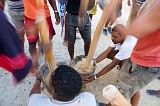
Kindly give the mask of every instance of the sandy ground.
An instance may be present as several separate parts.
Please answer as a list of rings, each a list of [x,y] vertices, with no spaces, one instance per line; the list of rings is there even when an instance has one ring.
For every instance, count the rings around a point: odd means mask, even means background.
[[[12,80],[10,73],[8,73],[2,69],[0,69],[0,106],[26,106],[28,96],[31,89],[34,83],[35,79],[35,78],[31,76],[27,76],[22,83],[17,86],[16,87],[11,84],[11,80]],[[103,98],[102,94],[102,91],[104,87],[110,84],[114,84],[114,80],[116,79],[118,72],[116,68],[112,70],[112,71],[87,85],[88,90],[94,94],[96,98],[97,99],[103,102],[108,102]],[[54,25],[56,32],[56,37],[55,35],[52,41],[53,41],[53,49],[55,57],[56,62],[65,62],[69,64],[69,55],[67,49],[67,47],[63,45],[63,37],[61,37],[61,28],[60,26]],[[151,83],[141,90],[141,96],[139,106],[160,106],[160,99],[154,96],[151,96],[146,93],[146,89],[160,89],[160,84],[159,86],[160,81],[156,79]],[[100,37],[96,51],[94,55],[94,59],[96,57],[108,47],[110,40],[110,35],[106,36],[102,33]],[[130,11],[130,7],[127,6],[127,4],[126,0],[124,0],[122,12],[122,17],[119,18],[116,23],[121,23],[125,25]],[[75,56],[84,54],[83,45],[83,40],[81,39],[77,39],[75,46]],[[95,30],[98,22],[102,13],[102,11],[98,8],[97,14],[93,16],[92,25],[92,37],[93,35]],[[100,71],[104,66],[110,62],[111,61],[107,59],[97,64],[97,68],[95,72],[96,73]],[[25,52],[29,57],[28,48],[28,44],[29,43],[25,42]],[[51,12],[53,21],[53,23],[55,22],[54,18],[54,14],[52,10]],[[44,62],[44,59],[40,59],[40,62],[41,66]]]

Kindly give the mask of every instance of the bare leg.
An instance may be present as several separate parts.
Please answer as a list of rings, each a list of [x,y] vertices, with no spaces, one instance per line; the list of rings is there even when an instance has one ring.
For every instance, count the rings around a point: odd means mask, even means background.
[[[22,43],[22,47],[24,48],[24,36],[25,32],[21,32],[20,34],[19,32],[19,37]]]
[[[74,56],[74,43],[69,41],[68,42],[68,50],[70,57],[71,60],[73,60]]]
[[[138,106],[139,101],[140,97],[140,91],[138,91],[132,96],[131,101],[131,105],[134,106]]]
[[[89,51],[90,46],[90,42],[84,42],[84,46],[85,56],[87,56]]]
[[[106,35],[108,35],[108,26],[110,22],[110,19],[108,19],[105,24],[104,28],[103,29],[103,33]]]
[[[29,51],[32,58],[36,55],[34,54],[37,54],[36,43],[32,44],[29,44]],[[35,66],[32,67],[37,68],[38,68],[38,59],[35,63]]]
[[[89,14],[90,19],[92,20],[93,14]]]
[[[105,28],[106,27],[109,25],[110,21],[110,19],[108,19],[105,24]]]
[[[111,19],[110,23],[107,25],[110,27],[115,23],[117,18],[112,18],[114,19]]]

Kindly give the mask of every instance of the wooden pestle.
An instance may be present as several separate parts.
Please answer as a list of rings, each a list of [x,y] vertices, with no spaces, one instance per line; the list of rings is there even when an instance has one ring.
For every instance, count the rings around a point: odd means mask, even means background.
[[[85,64],[87,68],[90,64],[93,58],[94,53],[96,49],[99,38],[102,31],[102,29],[104,25],[108,19],[111,12],[113,10],[116,8],[116,4],[118,3],[118,0],[110,0],[110,3],[105,5],[102,15],[98,24],[95,31],[92,42],[91,43],[91,44],[87,58],[86,63]]]
[[[38,16],[36,21],[38,29],[40,33],[40,42],[43,44],[48,44],[50,43],[49,36],[49,30],[48,25],[46,19],[46,17],[44,15],[44,6],[43,8],[44,4],[44,1],[42,0],[37,0],[37,4],[41,9],[42,10],[38,12]],[[49,47],[45,52],[45,56],[47,63],[49,67],[50,72],[51,71],[54,71],[57,66],[56,65],[55,58],[54,60],[54,55],[52,49],[52,47]]]
[[[121,93],[120,93],[116,87],[112,85],[110,85],[106,86],[103,90],[103,95],[112,106],[132,106],[129,102],[129,101],[125,99]]]

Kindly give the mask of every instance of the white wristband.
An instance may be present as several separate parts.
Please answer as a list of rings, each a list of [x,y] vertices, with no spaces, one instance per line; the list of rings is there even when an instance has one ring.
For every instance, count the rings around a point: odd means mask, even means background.
[[[95,73],[94,77],[95,81],[97,79],[96,75]]]

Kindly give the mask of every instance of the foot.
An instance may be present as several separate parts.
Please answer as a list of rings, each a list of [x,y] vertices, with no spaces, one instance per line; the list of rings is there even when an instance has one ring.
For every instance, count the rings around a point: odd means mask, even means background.
[[[107,28],[103,28],[103,32],[107,37],[108,33],[108,29]]]
[[[160,76],[156,79],[160,80]]]
[[[156,97],[160,98],[160,90],[147,90],[147,93],[150,95],[156,96]]]
[[[64,40],[63,43],[64,45],[68,47],[68,41]]]

